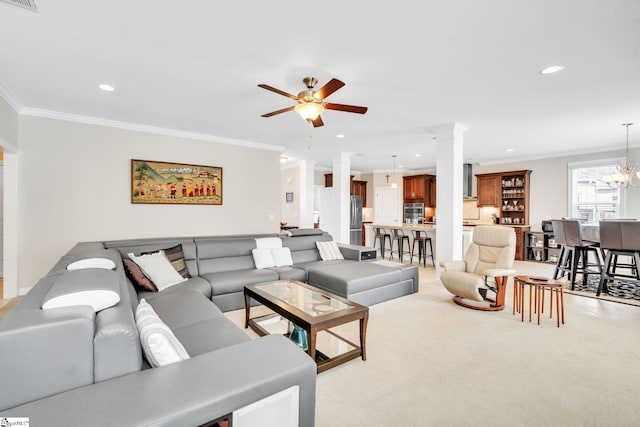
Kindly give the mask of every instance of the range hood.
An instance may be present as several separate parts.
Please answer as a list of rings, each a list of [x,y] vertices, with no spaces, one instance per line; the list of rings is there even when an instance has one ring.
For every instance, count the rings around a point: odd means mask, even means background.
[[[472,169],[472,163],[463,163],[463,198],[466,199],[474,198],[472,194],[472,180],[473,176]]]

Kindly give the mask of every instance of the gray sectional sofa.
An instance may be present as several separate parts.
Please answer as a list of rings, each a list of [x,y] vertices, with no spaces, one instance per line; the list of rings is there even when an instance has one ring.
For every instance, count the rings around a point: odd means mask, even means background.
[[[321,261],[315,241],[331,241],[331,236],[319,230],[299,230],[290,236],[281,236],[283,246],[290,248],[293,265],[256,269],[251,251],[256,247],[256,239],[274,235],[257,235],[163,238],[77,243],[30,291],[0,323],[0,417],[29,417],[32,425],[200,425],[292,387],[299,393],[299,426],[314,426],[316,366],[314,362],[294,344],[282,336],[268,336],[253,340],[224,316],[222,312],[244,308],[243,285],[283,279],[301,280],[367,305],[415,292],[418,288],[418,270],[416,266],[348,260]],[[186,281],[158,292],[136,292],[121,262],[128,252],[141,253],[170,247],[182,244],[185,262],[192,277]],[[150,370],[142,351],[134,313],[142,297],[148,302],[184,347],[191,358]],[[43,310],[42,306],[49,293],[58,288],[83,287],[82,278],[89,274],[106,278],[111,288],[117,290],[120,300],[116,305],[97,312],[86,304]],[[97,255],[114,261],[117,268],[105,276],[105,270],[67,271],[69,263]]]

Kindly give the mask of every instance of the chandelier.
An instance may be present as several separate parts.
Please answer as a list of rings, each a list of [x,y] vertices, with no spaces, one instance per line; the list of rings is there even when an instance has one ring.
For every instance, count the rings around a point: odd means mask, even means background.
[[[638,172],[638,164],[635,162],[630,162],[628,153],[629,151],[629,126],[634,124],[632,123],[625,123],[621,125],[626,127],[626,151],[625,160],[619,163],[616,167],[618,171],[617,173],[603,177],[603,181],[611,187],[616,188],[625,188],[628,186],[637,187],[638,185],[634,183],[634,176],[637,176],[640,180],[640,172]]]

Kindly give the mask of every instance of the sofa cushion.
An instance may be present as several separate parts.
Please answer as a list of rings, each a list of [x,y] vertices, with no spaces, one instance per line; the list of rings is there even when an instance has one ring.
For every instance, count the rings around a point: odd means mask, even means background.
[[[190,273],[186,264],[182,244],[179,244],[172,247],[166,248],[162,250],[169,261],[174,268],[182,277],[187,278],[193,277],[190,274]],[[142,255],[151,254],[156,252],[160,252],[160,250],[155,250],[157,251],[143,252],[142,251]]]
[[[118,287],[118,277],[115,271],[98,268],[85,269],[68,271],[57,277],[53,285],[47,293],[42,302],[42,309],[49,309],[81,305],[89,305],[96,312],[115,305],[120,301],[120,293]]]
[[[205,274],[202,276],[211,283],[212,289],[212,295],[217,295],[243,291],[245,285],[278,280],[279,278],[278,273],[270,269],[252,269],[248,270],[239,270]]]
[[[142,270],[147,277],[149,277],[159,291],[187,280],[179,274],[166,257],[163,250],[160,251],[143,255],[137,256],[133,253],[128,254],[129,258],[133,260]]]
[[[284,266],[280,267],[274,267],[270,269],[274,271],[278,274],[280,280],[298,280],[303,282],[307,282],[307,274],[306,270],[292,266]]]
[[[71,253],[71,251],[63,256],[60,261],[51,271],[56,271],[62,268],[70,270],[89,268],[102,268],[110,270],[115,269],[121,258],[118,252],[114,250],[109,250],[102,248],[93,248],[89,247],[86,251],[80,251]]]
[[[148,301],[158,296],[179,293],[186,291],[195,291],[210,299],[212,290],[211,285],[206,279],[199,277],[193,277],[181,283],[177,286],[166,288],[159,292],[154,292],[144,291],[138,292],[138,299],[144,298]]]
[[[322,242],[318,241],[316,243],[320,256],[323,261],[338,260],[342,260],[344,258],[338,246],[337,247],[337,242],[333,241]]]
[[[172,331],[191,357],[221,348],[226,346],[243,342],[249,340],[248,336],[239,328],[225,317],[217,306],[197,292],[189,291],[185,291],[174,294],[168,295],[160,295],[148,302]]]
[[[271,251],[274,261],[275,266],[277,267],[288,266],[292,266],[293,262],[290,249],[286,247],[280,248],[272,248]]]
[[[157,292],[158,290],[155,285],[144,273],[140,268],[133,260],[129,259],[123,259],[123,264],[125,268],[125,272],[137,290],[148,292]]]
[[[177,238],[153,238],[135,239],[115,241],[109,241],[103,242],[104,247],[116,250],[120,253],[122,258],[126,258],[128,253],[132,252],[137,255],[146,252],[151,252],[175,246],[179,243],[182,247],[185,261],[190,274],[197,277],[198,273],[196,258],[197,249],[193,237],[179,237]]]
[[[104,269],[111,270],[115,269],[116,263],[112,260],[107,258],[99,257],[95,257],[91,258],[87,258],[75,261],[71,263],[67,266],[67,270],[74,270],[90,268],[99,268]]]
[[[252,254],[256,268],[259,269],[274,267],[275,263],[271,248],[256,248],[252,250]]]
[[[251,340],[240,328],[224,316],[205,320],[173,329],[174,334],[187,350],[192,357]]]
[[[135,314],[136,322],[139,332],[142,346],[146,359],[152,367],[164,366],[170,364],[189,359],[189,355],[178,339],[175,336],[171,330],[159,317],[152,307],[143,298],[139,304]]]
[[[205,320],[223,316],[222,312],[208,299],[198,292],[184,290],[184,291],[172,294],[160,295],[146,302],[152,306],[158,315],[172,330],[178,328]]]

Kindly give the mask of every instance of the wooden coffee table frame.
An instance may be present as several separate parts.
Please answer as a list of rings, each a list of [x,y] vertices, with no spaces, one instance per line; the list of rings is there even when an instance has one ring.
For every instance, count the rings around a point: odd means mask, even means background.
[[[368,318],[368,307],[350,301],[336,295],[296,280],[284,280],[280,282],[293,283],[326,296],[341,301],[351,307],[329,313],[312,316],[266,292],[262,291],[256,287],[265,284],[248,285],[244,287],[245,307],[245,328],[251,327],[257,333],[262,336],[269,335],[268,331],[262,327],[250,316],[251,304],[251,299],[259,302],[281,316],[304,329],[308,336],[308,355],[316,361],[318,373],[359,357],[366,361],[366,333]],[[320,360],[316,358],[317,353],[316,342],[317,334],[321,331],[325,331],[353,347],[354,349],[330,358]],[[360,345],[353,343],[331,331],[328,329],[359,319]]]

